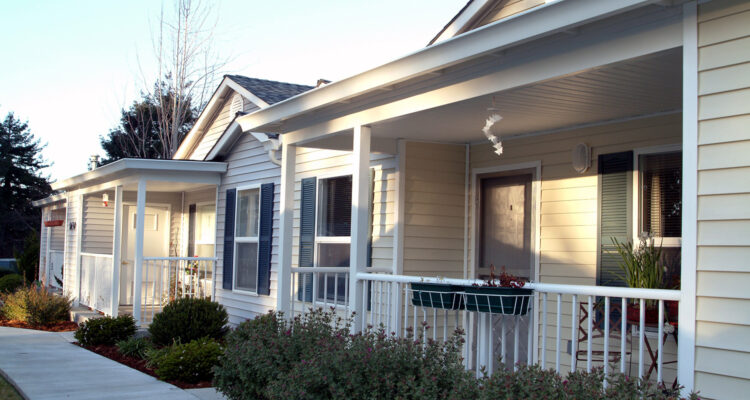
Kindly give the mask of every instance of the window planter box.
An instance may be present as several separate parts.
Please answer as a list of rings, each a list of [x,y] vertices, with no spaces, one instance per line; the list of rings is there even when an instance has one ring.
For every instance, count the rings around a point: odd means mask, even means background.
[[[463,297],[459,292],[464,288],[455,285],[435,283],[411,283],[412,297],[412,305],[417,306],[454,310],[459,310],[464,309]]]
[[[501,287],[464,286],[465,297],[465,310],[472,311],[506,315],[525,315],[528,311],[531,297],[533,293],[532,289]]]
[[[47,227],[53,227],[62,226],[64,222],[65,221],[61,219],[59,220],[52,220],[44,221],[44,226]]]

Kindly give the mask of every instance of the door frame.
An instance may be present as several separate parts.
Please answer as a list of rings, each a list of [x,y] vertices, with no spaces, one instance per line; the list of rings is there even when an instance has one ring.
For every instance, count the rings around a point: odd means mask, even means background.
[[[531,236],[530,243],[532,256],[533,282],[539,282],[540,270],[541,182],[541,160],[471,169],[470,194],[470,245],[471,253],[469,263],[470,268],[469,279],[475,278],[479,260],[478,254],[480,244],[478,239],[480,232],[479,213],[479,203],[481,186],[480,179],[488,175],[495,174],[502,176],[511,176],[517,174],[526,174],[530,172],[532,176],[531,183]],[[533,335],[532,349],[537,349],[539,340],[539,318],[540,312],[538,299],[535,295],[533,302],[534,312],[532,313]],[[532,350],[532,359],[534,363],[538,363],[538,351]]]

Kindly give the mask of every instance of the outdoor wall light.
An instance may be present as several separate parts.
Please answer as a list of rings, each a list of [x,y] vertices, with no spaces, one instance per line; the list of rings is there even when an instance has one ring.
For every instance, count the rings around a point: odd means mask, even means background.
[[[591,153],[590,149],[588,145],[584,143],[578,143],[574,148],[572,152],[572,163],[574,170],[580,174],[584,173],[590,168],[591,164]]]
[[[107,192],[102,195],[102,203],[103,207],[108,207],[109,199]]]

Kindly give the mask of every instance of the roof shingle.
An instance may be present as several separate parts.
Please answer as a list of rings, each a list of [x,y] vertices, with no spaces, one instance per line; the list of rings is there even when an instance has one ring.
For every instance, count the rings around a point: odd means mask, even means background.
[[[284,100],[315,88],[313,86],[301,85],[261,79],[247,77],[239,75],[225,75],[230,79],[249,91],[256,96],[270,105]]]

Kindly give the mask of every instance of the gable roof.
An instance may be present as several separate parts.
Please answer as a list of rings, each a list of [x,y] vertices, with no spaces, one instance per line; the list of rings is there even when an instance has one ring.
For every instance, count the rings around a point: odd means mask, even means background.
[[[254,78],[238,75],[226,75],[226,77],[232,80],[265,102],[270,105],[315,88],[312,86],[302,85],[290,83]]]
[[[173,158],[178,159],[189,158],[204,138],[204,134],[211,126],[213,122],[217,117],[220,109],[234,93],[238,93],[251,103],[261,109],[308,91],[315,88],[311,86],[246,77],[241,75],[224,75],[224,78],[214,93],[191,130],[183,140]],[[232,120],[237,116],[231,115]]]

